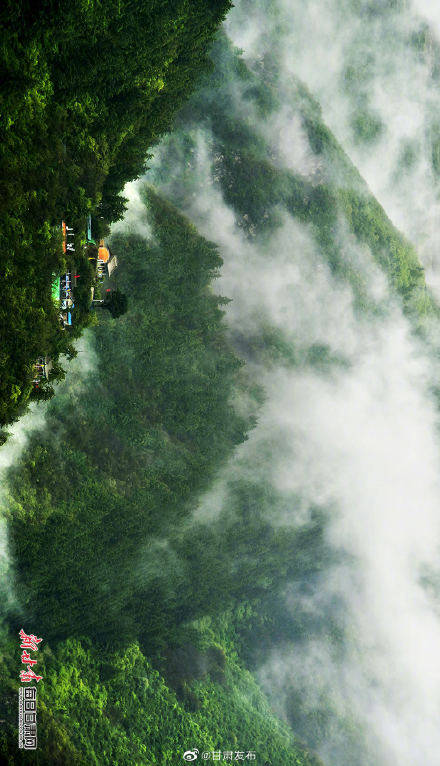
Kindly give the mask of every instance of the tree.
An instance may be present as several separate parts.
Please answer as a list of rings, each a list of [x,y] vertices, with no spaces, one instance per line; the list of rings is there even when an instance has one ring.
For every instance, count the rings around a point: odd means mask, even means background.
[[[108,292],[104,300],[97,300],[93,301],[93,305],[108,309],[113,318],[116,318],[126,313],[128,306],[127,296],[119,290],[113,290]]]

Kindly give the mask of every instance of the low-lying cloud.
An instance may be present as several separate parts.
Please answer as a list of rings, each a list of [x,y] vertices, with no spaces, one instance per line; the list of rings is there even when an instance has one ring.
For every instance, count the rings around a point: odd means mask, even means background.
[[[372,3],[366,0],[357,3],[334,0],[278,0],[274,4],[261,0],[255,4],[242,0],[227,21],[227,31],[237,46],[243,47],[245,58],[254,67],[265,53],[275,51],[286,86],[292,76],[298,77],[307,85],[322,107],[324,120],[333,131],[394,223],[416,246],[426,271],[428,283],[440,294],[439,228],[440,112],[438,70],[440,35],[440,13],[433,3],[426,0],[392,3]]]
[[[439,574],[440,530],[440,458],[438,405],[433,392],[439,369],[430,349],[418,339],[367,247],[360,247],[340,221],[338,233],[340,253],[359,272],[376,311],[359,312],[351,286],[332,273],[309,228],[286,215],[269,240],[247,239],[224,200],[214,177],[209,136],[199,132],[195,164],[192,191],[184,207],[203,235],[218,243],[225,264],[214,290],[233,299],[225,311],[231,337],[254,334],[268,325],[281,330],[293,349],[306,351],[318,345],[342,363],[317,366],[307,362],[307,354],[295,365],[249,359],[253,377],[266,391],[257,426],[200,505],[195,517],[209,521],[228,503],[228,481],[238,477],[271,482],[277,500],[269,518],[276,525],[302,526],[308,519],[312,506],[326,509],[325,539],[337,555],[304,605],[302,595],[286,597],[286,609],[330,610],[339,604],[333,616],[344,636],[341,646],[319,631],[307,641],[277,651],[261,670],[261,680],[276,703],[290,687],[299,692],[304,709],[313,712],[324,706],[333,723],[323,732],[306,733],[329,765],[409,766],[418,763],[436,766],[440,737],[437,723],[440,706],[440,612],[434,588],[424,587],[426,572],[434,581]],[[309,173],[307,148],[293,125],[291,148],[284,164],[297,167],[303,156],[303,172]],[[253,45],[262,33],[257,16],[247,20],[245,44]],[[290,132],[282,109],[270,130]],[[228,28],[234,28],[234,11]]]

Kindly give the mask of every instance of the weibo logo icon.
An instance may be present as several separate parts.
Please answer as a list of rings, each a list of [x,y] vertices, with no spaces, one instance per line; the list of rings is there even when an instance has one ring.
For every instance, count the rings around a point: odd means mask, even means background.
[[[198,757],[198,753],[199,753],[198,749],[194,749],[193,751],[189,750],[184,753],[182,758],[186,761],[195,761]]]

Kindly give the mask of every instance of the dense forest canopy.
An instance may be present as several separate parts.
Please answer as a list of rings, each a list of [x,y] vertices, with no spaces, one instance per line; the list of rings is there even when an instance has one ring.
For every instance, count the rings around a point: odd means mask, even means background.
[[[87,215],[92,215],[95,240],[108,230],[108,225],[123,216],[124,200],[120,193],[126,183],[143,172],[149,149],[171,125],[173,116],[207,66],[207,45],[230,5],[229,0],[187,2],[180,0],[165,2],[78,2],[46,3],[4,2],[0,11],[0,71],[2,86],[0,97],[0,180],[1,188],[0,225],[0,427],[13,422],[36,392],[32,384],[33,366],[38,357],[48,356],[57,364],[59,355],[74,355],[72,342],[93,319],[87,300],[94,279],[85,252]],[[73,327],[64,333],[51,294],[54,277],[73,267],[80,275],[84,306],[76,304]],[[60,226],[64,219],[76,234],[74,252],[63,253]],[[63,369],[56,364],[59,379]]]
[[[242,562],[240,577],[225,563],[220,541],[224,538],[224,524],[212,529],[187,523],[197,497],[253,425],[258,399],[240,416],[230,401],[253,387],[226,340],[222,307],[226,301],[213,293],[209,284],[222,265],[215,245],[203,239],[189,222],[154,192],[144,189],[152,232],[150,242],[135,234],[116,235],[111,242],[120,260],[116,284],[130,295],[130,307],[125,317],[103,321],[93,332],[99,363],[84,392],[73,398],[67,382],[50,406],[46,436],[36,435],[10,480],[10,546],[15,560],[15,585],[19,608],[8,617],[13,630],[22,625],[29,631],[36,621],[48,644],[40,670],[47,674],[43,700],[44,758],[102,763],[174,763],[178,748],[191,738],[206,749],[246,748],[279,763],[314,764],[313,758],[294,745],[290,731],[273,718],[260,691],[236,655],[233,617],[245,601],[266,594],[270,582],[285,582],[294,556],[313,534],[277,535],[260,517],[249,516],[246,526],[232,515],[227,537],[231,559]],[[15,687],[11,663],[3,669],[8,682],[3,709],[7,715]],[[78,740],[71,727],[81,712],[94,727]],[[257,537],[267,566],[257,574],[252,558]],[[128,739],[121,729],[122,723],[139,734]],[[231,606],[231,617],[217,624],[218,616]],[[146,714],[150,722],[146,730],[139,729]],[[66,699],[71,694],[79,708],[75,710]],[[11,740],[5,737],[2,748],[9,749]],[[81,667],[81,682],[73,679]],[[162,722],[171,715],[169,728]]]

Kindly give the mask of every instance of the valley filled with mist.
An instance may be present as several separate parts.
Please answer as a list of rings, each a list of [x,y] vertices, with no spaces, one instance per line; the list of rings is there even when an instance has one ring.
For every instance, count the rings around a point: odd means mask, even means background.
[[[119,262],[111,283],[128,297],[128,311],[118,318],[104,317],[84,331],[51,400],[35,405],[14,424],[0,452],[1,753],[8,764],[176,764],[188,760],[253,760],[262,766],[437,766],[440,743],[440,246],[440,15],[429,2],[398,0],[237,0],[208,50],[211,63],[150,155],[147,171],[125,185],[126,211],[110,228],[109,243]],[[34,756],[17,748],[18,629],[44,637],[38,655],[39,751]]]

